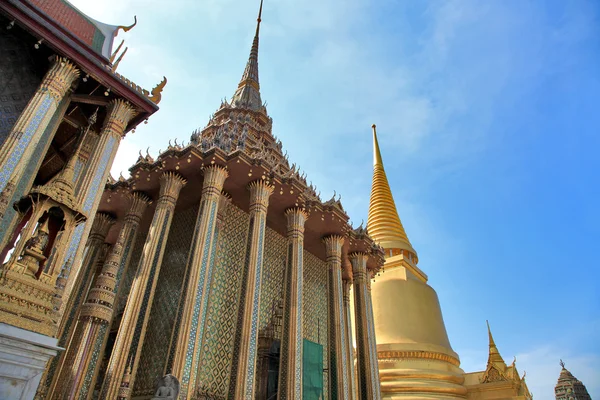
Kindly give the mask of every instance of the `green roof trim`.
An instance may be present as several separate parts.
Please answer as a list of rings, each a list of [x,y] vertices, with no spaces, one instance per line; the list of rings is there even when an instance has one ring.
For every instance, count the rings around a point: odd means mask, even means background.
[[[102,49],[105,41],[105,35],[97,28],[95,28],[95,30],[92,44],[92,48],[98,52],[98,53],[102,53]]]

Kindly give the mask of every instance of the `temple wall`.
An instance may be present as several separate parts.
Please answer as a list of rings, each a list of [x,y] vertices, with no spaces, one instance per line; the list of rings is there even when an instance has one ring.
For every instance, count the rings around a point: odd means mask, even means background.
[[[305,250],[304,253],[304,262],[303,277],[304,281],[303,294],[303,326],[304,338],[313,342],[320,343],[323,347],[323,368],[328,368],[328,313],[327,308],[328,304],[327,271],[327,264]],[[323,380],[323,399],[328,399],[328,374],[324,371]]]
[[[231,204],[227,211],[219,232],[217,258],[211,285],[211,292],[207,315],[203,348],[203,354],[198,374],[198,380],[209,392],[219,396],[225,396],[228,387],[233,356],[233,342],[235,334],[237,314],[241,284],[243,262],[249,217],[246,213]]]
[[[193,227],[195,223],[198,209],[197,204],[185,210],[176,210],[172,223],[167,243],[157,286],[148,324],[146,328],[146,335],[142,350],[133,392],[133,397],[155,394],[155,380],[164,375],[169,350],[168,346],[173,328],[188,256],[193,234]]]
[[[14,124],[40,84],[42,76],[36,70],[30,52],[34,51],[33,45],[3,29],[3,33],[0,38],[0,147],[4,142]],[[1,17],[2,28],[6,27],[9,21]]]
[[[220,227],[216,263],[212,280],[202,356],[199,369],[199,382],[209,394],[218,397],[227,395],[234,356],[233,342],[236,330],[241,291],[242,272],[249,218],[248,214],[235,206],[230,204]],[[132,398],[139,399],[147,398],[154,393],[156,379],[169,369],[169,343],[177,317],[177,309],[182,285],[198,207],[195,205],[185,210],[176,212],[170,232],[160,277],[147,329],[147,333],[140,360]],[[327,365],[327,340],[328,336],[327,319],[327,264],[305,250],[303,275],[304,283],[304,293],[303,298],[304,338],[324,345],[323,366]],[[274,303],[282,298],[285,261],[286,257],[286,238],[267,226],[265,241],[259,329],[264,328],[271,320]],[[131,264],[124,282],[124,292],[128,293],[144,245],[146,228],[141,230],[134,248]],[[324,398],[327,398],[327,374],[324,378]],[[126,296],[116,308],[121,311],[125,304]]]

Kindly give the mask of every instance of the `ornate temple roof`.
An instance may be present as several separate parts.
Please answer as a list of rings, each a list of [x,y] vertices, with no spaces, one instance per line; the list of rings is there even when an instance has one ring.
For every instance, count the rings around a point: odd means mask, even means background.
[[[560,364],[562,368],[555,389],[555,395],[557,400],[592,400],[584,384],[573,375],[570,371],[565,368],[564,362],[560,359]]]
[[[80,11],[67,0],[26,0],[52,19],[66,31],[70,33],[82,42],[98,53],[109,59],[112,52],[113,42],[119,29],[129,30],[133,25],[129,27],[119,26],[114,26],[97,21]]]
[[[360,252],[368,254],[367,268],[373,273],[377,273],[385,262],[383,249],[361,228],[354,229],[341,203],[341,197],[336,193],[328,200],[324,201],[314,185],[307,181],[306,175],[298,165],[289,162],[287,154],[283,152],[281,142],[272,132],[272,120],[267,114],[261,100],[258,73],[258,51],[262,6],[261,2],[256,31],[248,61],[235,94],[230,102],[223,100],[218,110],[212,115],[204,128],[195,130],[187,144],[169,141],[167,150],[159,152],[157,157],[139,154],[137,161],[129,170],[131,178],[110,179],[99,206],[99,212],[107,212],[120,218],[124,217],[127,202],[125,194],[132,191],[140,191],[152,198],[158,196],[162,171],[176,171],[189,182],[179,195],[178,206],[184,208],[197,204],[201,194],[202,176],[199,172],[208,165],[219,165],[227,168],[230,174],[222,189],[230,196],[234,205],[247,212],[250,206],[247,185],[259,179],[264,180],[274,187],[273,201],[269,201],[268,226],[283,236],[287,234],[287,222],[285,211],[291,207],[300,207],[310,215],[305,224],[304,248],[320,259],[326,260],[326,249],[322,242],[322,237],[330,235],[340,235],[346,238],[342,251],[344,262],[344,276],[353,276],[347,254]],[[110,236],[109,242],[117,240]]]
[[[29,34],[36,43],[39,59],[35,62],[45,63],[48,56],[40,57],[48,53],[69,59],[82,72],[80,81],[76,91],[72,97],[72,101],[82,104],[105,105],[114,98],[122,98],[133,105],[137,113],[128,124],[127,132],[157,111],[162,91],[166,83],[166,77],[152,90],[148,91],[116,72],[116,68],[128,48],[126,48],[115,61],[120,46],[113,53],[113,42],[120,30],[127,31],[135,26],[135,22],[129,26],[115,26],[99,22],[81,12],[66,0],[2,0],[0,4],[0,14],[8,19]],[[99,89],[105,93],[104,98],[96,93]]]
[[[399,217],[393,197],[384,168],[377,137],[376,126],[373,124],[373,143],[374,159],[372,187],[370,201],[367,225],[368,231],[372,238],[386,250],[393,249],[407,250],[416,255],[416,251],[413,248],[409,240]]]

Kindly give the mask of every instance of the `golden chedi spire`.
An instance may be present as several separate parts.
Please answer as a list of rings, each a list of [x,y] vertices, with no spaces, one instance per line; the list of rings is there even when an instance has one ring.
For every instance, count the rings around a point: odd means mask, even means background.
[[[405,250],[416,256],[416,252],[413,248],[401,223],[391,191],[384,168],[376,132],[376,125],[372,124],[374,158],[372,188],[371,192],[367,226],[368,232],[373,239],[386,250],[386,255],[390,256],[398,254]]]
[[[260,26],[262,14],[263,0],[261,0],[257,22],[256,30],[248,61],[237,89],[232,99],[231,104],[236,107],[248,108],[257,111],[264,111],[264,107],[261,99],[258,70],[258,61],[259,39]]]

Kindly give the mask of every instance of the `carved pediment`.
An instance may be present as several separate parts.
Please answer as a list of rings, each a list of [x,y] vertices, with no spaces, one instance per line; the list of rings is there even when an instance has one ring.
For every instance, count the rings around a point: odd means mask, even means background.
[[[490,383],[494,382],[507,381],[508,379],[499,371],[494,367],[492,366],[488,366],[487,370],[485,371],[484,375],[481,380],[481,383]]]

